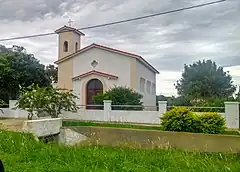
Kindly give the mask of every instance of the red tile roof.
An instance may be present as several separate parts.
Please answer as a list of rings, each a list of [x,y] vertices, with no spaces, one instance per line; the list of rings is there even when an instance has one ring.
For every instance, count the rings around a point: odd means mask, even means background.
[[[74,53],[67,56],[55,62],[57,64],[61,63],[61,62],[73,57],[76,55],[77,55],[83,52],[95,47],[97,48],[104,49],[104,50],[113,52],[121,54],[135,58],[145,65],[146,66],[151,70],[155,72],[155,73],[159,73],[160,72],[156,69],[143,58],[141,56],[131,53],[124,51],[109,47],[93,43],[93,44],[90,45],[85,47],[84,48],[79,50]]]
[[[95,70],[91,70],[91,71],[84,73],[72,78],[74,80],[78,78],[82,78],[87,76],[93,74],[99,75],[112,78],[112,79],[116,79],[119,77],[117,76],[110,74],[98,71]]]

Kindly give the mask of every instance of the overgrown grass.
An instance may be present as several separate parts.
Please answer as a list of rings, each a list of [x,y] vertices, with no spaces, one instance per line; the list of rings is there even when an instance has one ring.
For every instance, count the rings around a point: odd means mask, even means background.
[[[94,126],[103,127],[120,128],[125,128],[136,129],[153,130],[162,130],[161,126],[150,126],[138,125],[122,123],[104,123],[94,122],[76,121],[63,121],[63,126]],[[227,130],[220,134],[231,135],[239,135],[240,137],[240,132],[239,132],[235,130]]]
[[[40,142],[36,142],[31,135],[2,131],[0,131],[0,159],[3,161],[6,171],[13,172],[56,172],[91,172],[134,172],[132,171],[141,172],[155,171],[166,172],[238,172],[240,169],[240,156],[236,154],[225,154],[217,153],[213,154],[199,153],[189,153],[178,150],[162,150],[158,149],[154,150],[150,150],[127,148],[118,148],[93,146],[77,147],[69,147],[60,146],[54,143],[48,144],[44,144]]]

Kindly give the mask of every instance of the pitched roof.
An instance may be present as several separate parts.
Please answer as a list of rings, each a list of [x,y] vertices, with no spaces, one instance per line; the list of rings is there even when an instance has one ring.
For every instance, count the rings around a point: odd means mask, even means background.
[[[56,34],[63,32],[72,31],[80,35],[83,35],[84,37],[85,34],[81,32],[75,28],[74,28],[64,25],[64,26],[56,30],[55,29],[55,33],[58,33]]]
[[[94,70],[91,70],[91,71],[81,74],[72,78],[74,80],[79,79],[77,78],[82,78],[87,76],[93,74],[99,75],[111,78],[112,79],[116,79],[119,77],[111,74],[110,74],[98,71]]]
[[[143,58],[141,56],[131,53],[120,50],[113,48],[112,48],[105,46],[93,43],[94,44],[92,44],[77,51],[76,52],[56,61],[55,63],[58,64],[66,60],[75,56],[88,50],[92,48],[97,48],[112,52],[118,53],[124,55],[135,58],[151,70],[156,73],[159,74],[159,71],[156,69]]]

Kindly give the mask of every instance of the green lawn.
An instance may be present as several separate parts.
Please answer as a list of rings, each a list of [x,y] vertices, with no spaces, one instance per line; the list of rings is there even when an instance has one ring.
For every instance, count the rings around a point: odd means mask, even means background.
[[[6,171],[13,172],[44,172],[48,171],[55,172],[107,172],[105,171],[114,172],[134,172],[132,171],[141,172],[153,172],[157,171],[166,172],[230,172],[228,171],[239,172],[240,168],[240,155],[234,154],[222,154],[218,153],[214,154],[196,153],[189,153],[178,150],[150,150],[127,148],[117,148],[93,146],[83,147],[69,147],[60,146],[54,143],[46,144],[34,141],[32,136],[28,134],[22,134],[4,131],[0,131],[0,158],[4,163]]]
[[[150,126],[138,125],[122,123],[113,123],[93,122],[77,121],[63,121],[63,126],[96,126],[103,127],[120,128],[124,128],[139,129],[156,130],[161,130],[161,127],[159,126]]]
[[[120,128],[127,128],[136,129],[153,130],[162,130],[162,129],[159,124],[159,126],[149,126],[139,125],[119,123],[103,123],[93,122],[77,121],[63,121],[63,126],[67,127],[68,126],[94,126],[103,127]],[[240,132],[239,132],[235,130],[227,130],[222,133],[222,134],[231,135],[240,135]]]

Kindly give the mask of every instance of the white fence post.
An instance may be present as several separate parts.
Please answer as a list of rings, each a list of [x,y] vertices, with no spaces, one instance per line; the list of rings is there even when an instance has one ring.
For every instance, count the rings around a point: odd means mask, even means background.
[[[111,108],[112,102],[111,100],[104,100],[104,121],[110,121],[111,112]]]
[[[158,101],[158,106],[159,108],[158,109],[160,117],[167,111],[167,101]]]
[[[239,125],[239,102],[225,102],[225,113],[227,125],[227,128],[234,128],[232,129],[237,128],[237,130],[240,126]]]
[[[9,109],[16,108],[16,104],[18,100],[9,100]]]

